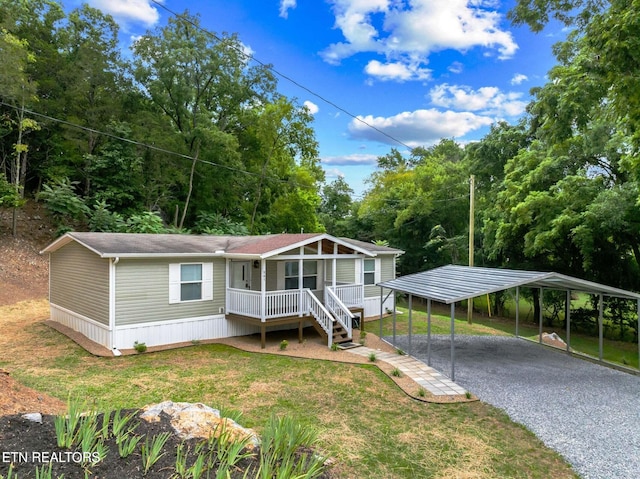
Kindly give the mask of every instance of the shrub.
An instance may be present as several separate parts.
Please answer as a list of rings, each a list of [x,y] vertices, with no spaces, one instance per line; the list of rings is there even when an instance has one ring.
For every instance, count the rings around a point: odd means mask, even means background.
[[[147,351],[147,347],[145,343],[143,342],[134,341],[134,347],[135,351],[139,353],[143,353]]]

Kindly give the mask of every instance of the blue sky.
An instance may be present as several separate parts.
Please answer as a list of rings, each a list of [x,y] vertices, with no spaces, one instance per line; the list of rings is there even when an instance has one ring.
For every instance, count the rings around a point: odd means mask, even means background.
[[[305,88],[279,77],[279,91],[309,107],[313,114],[321,160],[329,182],[341,174],[359,197],[366,189],[365,179],[375,170],[377,157],[386,154],[394,147],[404,152],[410,147],[431,145],[443,138],[452,138],[462,144],[483,138],[492,123],[501,120],[516,122],[530,100],[529,89],[544,84],[546,72],[555,64],[550,47],[563,38],[562,28],[553,26],[538,34],[510,26],[505,13],[515,4],[513,0],[192,0],[162,0],[161,4],[178,13],[200,14],[203,27],[217,33],[236,33],[257,59],[270,65]],[[91,5],[113,15],[121,26],[123,50],[127,48],[136,37],[165,23],[170,14],[150,0],[85,0]],[[82,2],[67,0],[66,5],[72,8]],[[382,135],[371,126],[383,131],[393,138]]]

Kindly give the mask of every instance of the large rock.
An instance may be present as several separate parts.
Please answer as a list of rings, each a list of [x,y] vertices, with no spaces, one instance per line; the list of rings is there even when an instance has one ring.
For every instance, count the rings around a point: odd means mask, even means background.
[[[567,345],[564,340],[563,340],[554,332],[550,333],[542,333],[542,342],[545,344],[566,350]]]
[[[160,413],[168,414],[172,426],[178,436],[183,439],[191,439],[195,438],[208,439],[213,436],[218,437],[223,431],[227,431],[231,439],[249,439],[248,447],[251,449],[259,446],[259,440],[257,434],[252,430],[241,426],[229,418],[221,418],[220,411],[200,403],[191,403],[166,401],[158,404],[145,406],[139,417],[149,422],[155,422],[160,420]]]

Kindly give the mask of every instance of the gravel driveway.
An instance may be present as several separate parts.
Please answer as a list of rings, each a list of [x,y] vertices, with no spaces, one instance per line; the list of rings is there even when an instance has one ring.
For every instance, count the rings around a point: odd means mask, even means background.
[[[521,339],[512,337],[464,336],[460,335],[455,338],[456,361],[455,382],[476,395],[483,401],[502,409],[515,421],[524,425],[541,439],[545,444],[563,455],[583,479],[637,479],[640,475],[640,377],[625,373],[570,356],[565,353]],[[432,336],[431,365],[441,372],[450,375],[450,336]],[[426,336],[413,335],[411,355],[427,363],[427,345]],[[408,347],[408,336],[397,336],[396,345],[406,351]]]

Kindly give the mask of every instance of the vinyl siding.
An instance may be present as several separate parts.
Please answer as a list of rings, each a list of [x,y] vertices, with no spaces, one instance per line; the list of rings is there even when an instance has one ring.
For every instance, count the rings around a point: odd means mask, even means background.
[[[393,255],[379,255],[379,265],[380,269],[379,276],[376,275],[380,282],[395,279],[395,263]],[[380,286],[368,285],[364,289],[364,294],[365,298],[380,296]]]
[[[351,284],[360,282],[360,278],[355,278],[356,264],[355,266],[356,259],[338,259],[336,269],[336,281],[339,283],[346,283]]]
[[[181,260],[177,258],[141,260],[121,260],[116,267],[116,296],[115,321],[117,326],[209,316],[216,314],[225,306],[225,260],[218,258],[213,259],[204,257]],[[183,303],[169,304],[169,264],[181,262],[190,263],[213,263],[213,300],[197,301]]]
[[[50,255],[50,302],[54,304],[105,325],[109,325],[109,260],[101,258],[91,251],[75,242],[71,242]]]

